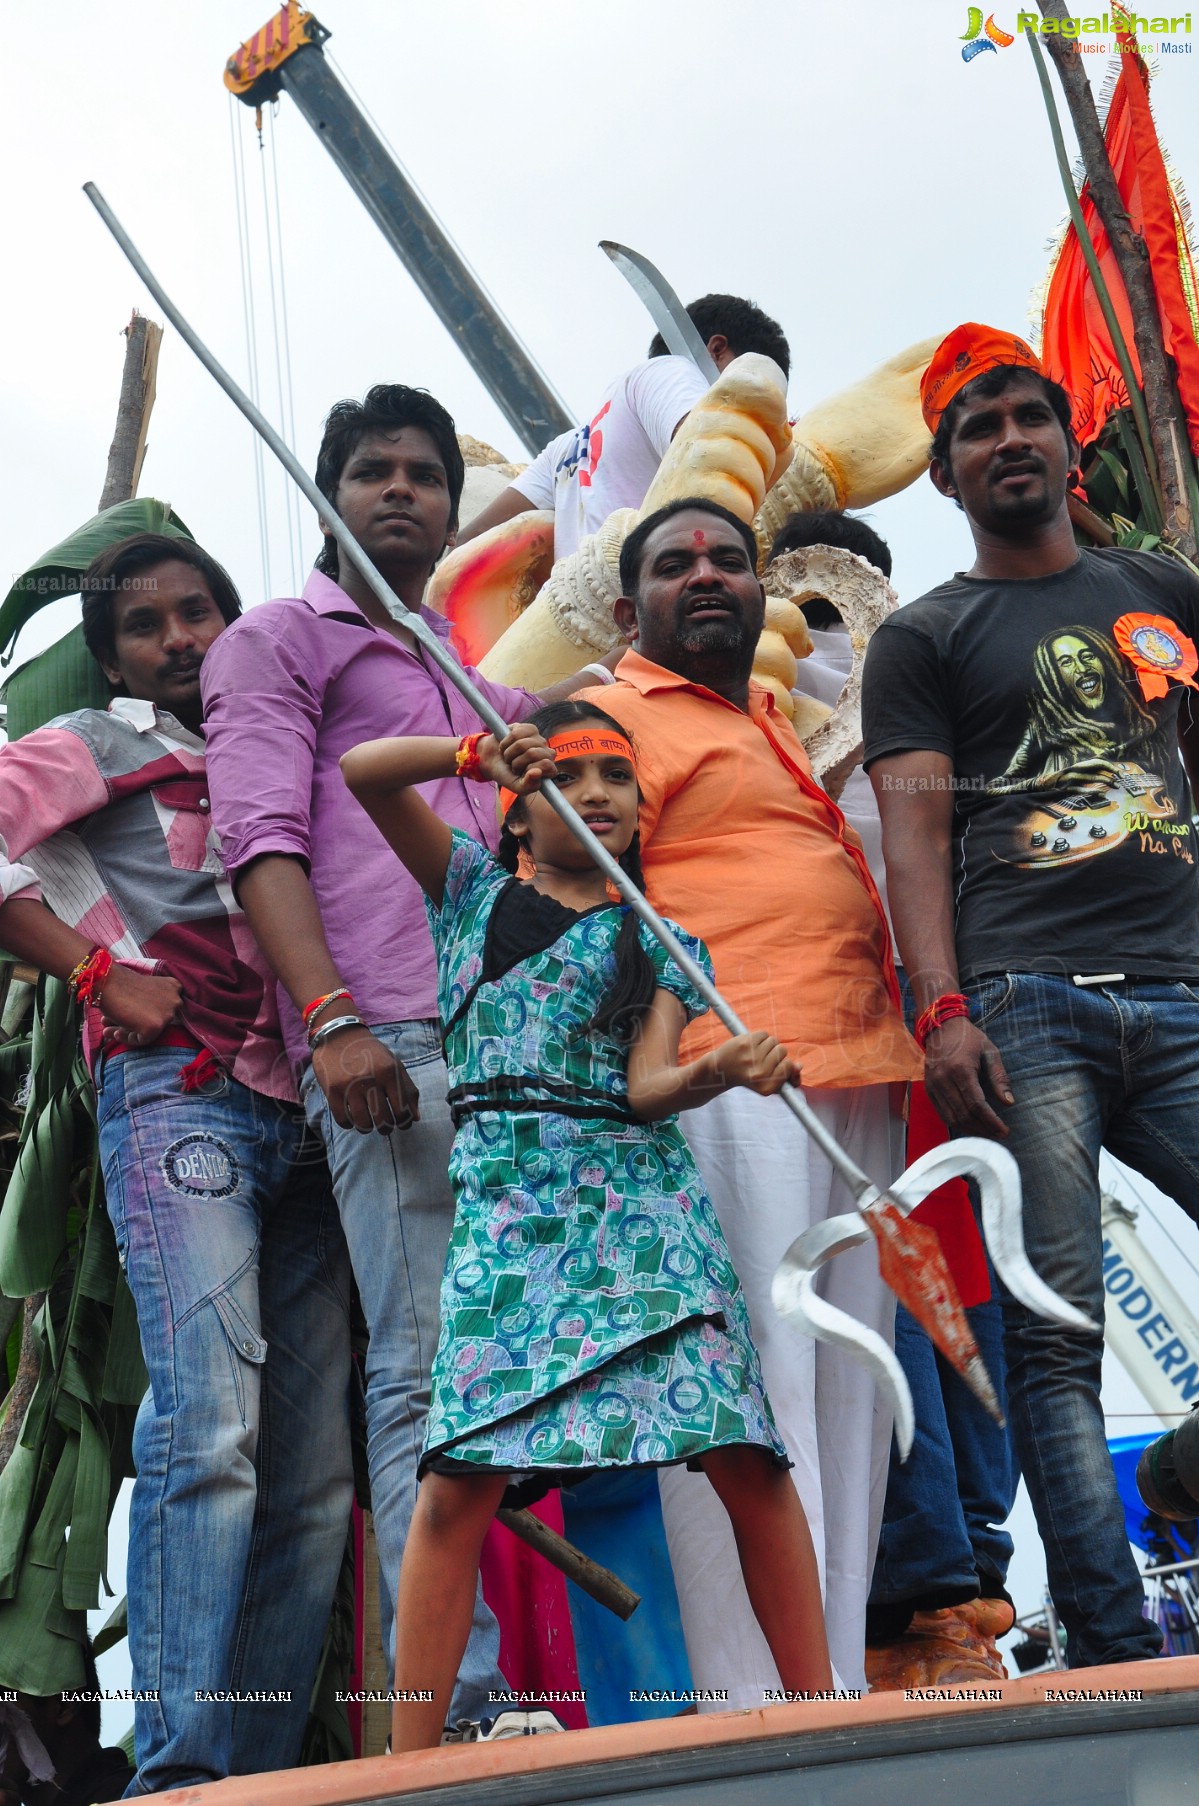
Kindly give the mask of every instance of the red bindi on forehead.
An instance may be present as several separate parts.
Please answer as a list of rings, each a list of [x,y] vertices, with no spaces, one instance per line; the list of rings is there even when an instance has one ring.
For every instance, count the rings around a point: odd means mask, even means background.
[[[705,533],[701,530],[695,530],[693,533],[693,538],[696,544],[706,544],[706,538]]]

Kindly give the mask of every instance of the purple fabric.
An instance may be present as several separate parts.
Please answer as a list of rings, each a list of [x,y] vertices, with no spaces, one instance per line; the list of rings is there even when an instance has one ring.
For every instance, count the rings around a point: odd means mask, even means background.
[[[436,969],[422,893],[343,783],[338,762],[344,751],[366,740],[395,735],[461,735],[479,729],[478,720],[443,674],[384,629],[376,628],[332,580],[314,571],[300,599],[275,600],[253,608],[222,633],[204,659],[203,673],[208,771],[213,814],[231,878],[262,854],[296,855],[308,868],[333,959],[357,1006],[371,1025],[437,1017]],[[447,778],[420,787],[442,819],[494,849],[498,836],[494,787]],[[538,705],[535,696],[488,682],[472,670],[471,676],[507,721],[523,719]],[[280,1009],[287,1049],[298,1066],[308,1057],[300,1015],[280,989]],[[448,623],[424,608],[423,619],[448,642]]]

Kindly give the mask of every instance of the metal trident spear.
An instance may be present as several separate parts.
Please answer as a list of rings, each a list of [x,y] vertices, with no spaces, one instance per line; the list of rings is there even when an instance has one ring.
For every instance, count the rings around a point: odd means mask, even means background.
[[[1000,1408],[934,1232],[905,1220],[920,1198],[957,1172],[980,1176],[991,1256],[1010,1290],[1031,1308],[1074,1327],[1088,1327],[1088,1320],[1038,1280],[1023,1248],[1018,1171],[1007,1151],[981,1139],[961,1141],[939,1151],[938,1175],[927,1183],[930,1155],[917,1162],[888,1192],[878,1188],[847,1154],[794,1086],[786,1085],[780,1097],[851,1188],[858,1212],[816,1225],[795,1241],[775,1276],[775,1303],[785,1317],[810,1333],[849,1348],[872,1372],[893,1403],[900,1452],[906,1456],[912,1440],[913,1414],[909,1388],[893,1353],[881,1336],[819,1298],[812,1286],[816,1269],[835,1252],[872,1232],[878,1240],[882,1274],[987,1408],[1001,1422]],[[273,452],[392,615],[407,628],[492,733],[502,738],[509,727],[418,613],[406,608],[270,423],[216,359],[165,292],[93,182],[83,189],[126,257],[181,337]],[[737,1014],[552,782],[546,780],[541,792],[622,898],[651,931],[733,1036],[748,1032]]]

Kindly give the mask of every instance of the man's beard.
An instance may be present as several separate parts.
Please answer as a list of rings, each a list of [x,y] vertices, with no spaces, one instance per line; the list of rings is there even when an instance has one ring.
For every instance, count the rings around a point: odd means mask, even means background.
[[[751,668],[758,635],[749,628],[743,617],[730,615],[724,619],[697,623],[684,616],[678,624],[676,638],[679,649],[689,657],[710,665],[719,661],[721,667],[734,670]]]
[[[989,500],[994,519],[1003,525],[1036,522],[1050,518],[1056,512],[1057,501],[1051,497],[1047,476],[1040,472],[1040,480],[1019,496],[996,488],[991,489]]]

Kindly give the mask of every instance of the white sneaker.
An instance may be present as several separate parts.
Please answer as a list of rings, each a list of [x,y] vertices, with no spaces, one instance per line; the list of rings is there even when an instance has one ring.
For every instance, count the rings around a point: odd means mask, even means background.
[[[482,1719],[477,1735],[479,1741],[493,1741],[549,1733],[562,1732],[566,1729],[551,1711],[543,1709],[527,1710],[509,1709],[502,1712],[493,1720]]]

